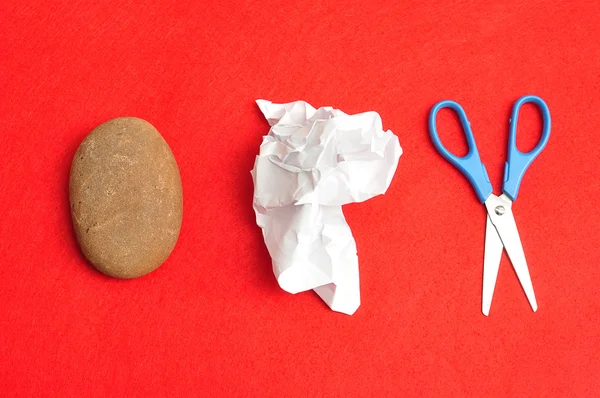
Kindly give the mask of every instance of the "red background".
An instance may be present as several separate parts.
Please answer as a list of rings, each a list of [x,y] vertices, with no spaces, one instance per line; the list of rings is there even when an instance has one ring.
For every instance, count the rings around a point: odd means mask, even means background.
[[[173,1],[8,1],[0,4],[0,390],[7,395],[100,396],[205,395],[394,395],[598,395],[600,391],[600,330],[599,171],[600,117],[599,75],[600,4],[596,1],[439,1],[407,1],[394,5],[345,1],[211,2]],[[253,101],[259,97],[282,103],[302,98],[316,107],[330,105],[350,113],[374,110],[381,114],[385,128],[396,132],[405,151],[388,194],[343,208],[358,245],[361,273],[362,305],[353,317],[331,312],[312,291],[292,296],[278,288],[253,210],[250,169],[268,126]],[[170,145],[181,169],[184,191],[184,221],[178,245],[167,262],[155,272],[138,280],[120,281],[103,276],[87,264],[78,249],[70,221],[67,184],[71,159],[79,143],[99,123],[124,115],[143,117],[157,127]],[[500,192],[511,104],[523,94],[538,94],[549,104],[553,124],[549,144],[527,173],[514,209],[540,307],[533,314],[505,254],[502,262],[490,318],[480,312],[485,213],[465,179],[436,153],[429,140],[426,122],[429,108],[440,99],[451,98],[464,105],[496,192]],[[540,118],[534,107],[525,107],[521,116],[519,148],[532,148],[539,138]],[[466,150],[455,119],[447,111],[438,118],[443,140],[458,152]]]

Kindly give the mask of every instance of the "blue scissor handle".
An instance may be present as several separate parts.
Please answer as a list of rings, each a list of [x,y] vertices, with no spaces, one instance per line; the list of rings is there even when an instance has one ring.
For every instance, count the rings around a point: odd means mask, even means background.
[[[549,110],[546,104],[541,98],[532,95],[528,95],[522,97],[515,102],[512,111],[508,144],[508,159],[505,164],[504,177],[503,192],[514,201],[517,197],[519,191],[519,187],[524,174],[528,167],[544,148],[549,140],[551,127],[551,120]],[[540,140],[534,149],[527,153],[520,152],[516,145],[516,132],[519,112],[522,105],[530,102],[536,104],[542,113],[543,121],[542,135]]]
[[[458,103],[450,100],[439,101],[431,110],[429,117],[429,129],[432,142],[439,153],[448,161],[462,172],[467,178],[473,187],[479,199],[482,203],[489,197],[493,190],[485,168],[481,161],[469,122],[463,109]],[[441,142],[437,130],[437,124],[436,120],[438,111],[444,108],[451,108],[458,114],[465,135],[468,143],[469,151],[464,157],[460,157],[456,156],[447,150]]]

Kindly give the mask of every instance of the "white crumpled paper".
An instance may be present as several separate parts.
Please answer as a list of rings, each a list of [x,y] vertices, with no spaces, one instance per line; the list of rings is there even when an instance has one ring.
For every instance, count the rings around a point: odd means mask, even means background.
[[[253,202],[257,223],[262,229],[265,242],[272,259],[273,271],[281,288],[293,294],[312,289],[335,311],[352,315],[360,305],[359,271],[356,244],[342,211],[342,205],[354,202],[361,202],[386,192],[394,174],[402,151],[397,136],[390,131],[382,131],[382,119],[376,111],[350,115],[330,107],[314,108],[303,100],[280,105],[264,100],[256,100],[257,104],[271,126],[269,133],[264,137],[252,173],[255,188]],[[373,219],[373,229],[378,221]]]

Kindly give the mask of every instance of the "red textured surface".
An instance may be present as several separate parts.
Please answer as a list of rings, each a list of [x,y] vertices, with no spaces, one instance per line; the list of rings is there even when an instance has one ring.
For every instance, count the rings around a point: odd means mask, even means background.
[[[436,2],[408,1],[392,6],[356,1],[217,2],[169,1],[79,1],[25,2],[8,0],[0,5],[0,390],[5,396],[74,396],[299,395],[466,395],[591,396],[600,394],[600,267],[598,197],[600,190],[599,2],[592,1]],[[353,317],[332,313],[312,291],[294,296],[279,290],[251,206],[252,184],[249,172],[267,125],[253,102],[258,97],[280,102],[305,99],[315,106],[331,105],[350,113],[372,110],[381,113],[385,127],[397,133],[405,151],[388,194],[344,208],[357,242],[361,267],[362,305]],[[171,257],[159,270],[139,280],[121,281],[104,277],[86,264],[76,245],[69,215],[67,185],[70,162],[79,142],[99,123],[123,115],[139,116],[154,124],[169,143],[180,165],[184,188],[184,221],[180,239]],[[428,138],[426,119],[431,105],[443,98],[455,99],[465,107],[497,194],[501,184],[510,109],[516,98],[530,92],[546,99],[554,121],[550,143],[525,176],[515,210],[540,309],[533,314],[505,255],[502,262],[490,318],[480,314],[480,303],[485,214],[465,179],[436,153]],[[532,148],[539,136],[539,118],[532,107],[522,113],[520,146]],[[448,146],[461,150],[456,121],[446,112],[438,120]]]

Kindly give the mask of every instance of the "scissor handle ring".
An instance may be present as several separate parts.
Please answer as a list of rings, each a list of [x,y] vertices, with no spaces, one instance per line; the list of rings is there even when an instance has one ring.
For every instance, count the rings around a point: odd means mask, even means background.
[[[531,95],[527,95],[518,99],[513,106],[510,122],[510,126],[508,144],[508,154],[507,161],[505,165],[503,191],[506,194],[514,201],[518,195],[520,184],[525,172],[533,161],[541,152],[545,147],[549,140],[551,128],[551,119],[549,109],[545,102],[539,97]],[[531,151],[523,153],[517,148],[516,141],[516,133],[518,122],[518,118],[521,106],[526,103],[534,103],[541,112],[543,121],[542,134],[539,142]]]
[[[485,167],[481,162],[473,134],[468,120],[464,110],[457,102],[449,100],[443,100],[434,105],[430,111],[429,120],[429,131],[432,142],[437,151],[449,162],[457,168],[469,181],[473,187],[479,200],[483,203],[493,191]],[[463,157],[458,157],[445,148],[440,139],[437,129],[437,113],[444,108],[449,108],[454,110],[458,115],[468,144],[469,150],[467,154]]]

